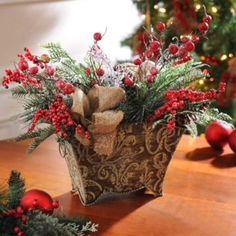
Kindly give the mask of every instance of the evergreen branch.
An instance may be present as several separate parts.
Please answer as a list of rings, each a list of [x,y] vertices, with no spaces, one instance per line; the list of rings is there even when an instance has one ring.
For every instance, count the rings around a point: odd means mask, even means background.
[[[44,49],[45,48],[49,51],[49,55],[52,62],[56,63],[66,59],[67,60],[74,64],[76,63],[76,61],[70,57],[70,56],[67,51],[64,50],[59,43],[51,43],[53,42],[43,45]]]
[[[31,153],[45,140],[50,136],[53,134],[54,134],[54,127],[52,126],[50,126],[42,130],[41,131],[38,137],[37,136],[28,148],[27,152],[30,154]]]
[[[25,191],[25,185],[24,181],[21,176],[21,174],[17,171],[13,170],[11,173],[10,177],[8,181],[8,187],[9,185],[8,192],[8,201],[7,206],[9,209],[13,209],[19,206],[20,201]]]
[[[38,128],[37,130],[29,132],[28,131],[16,137],[15,141],[19,142],[20,141],[24,141],[22,140],[37,138],[35,137],[40,137],[42,133],[42,132],[46,132],[48,131],[48,127],[46,128]]]
[[[39,211],[33,211],[35,212],[28,213],[28,219],[26,223],[26,232],[25,230],[26,235],[42,236],[46,235],[55,236],[63,235],[64,236],[81,236],[85,235],[85,233],[89,232],[93,232],[97,231],[97,225],[91,222],[81,218],[71,219],[67,219],[62,217],[58,217],[50,215],[43,214]]]

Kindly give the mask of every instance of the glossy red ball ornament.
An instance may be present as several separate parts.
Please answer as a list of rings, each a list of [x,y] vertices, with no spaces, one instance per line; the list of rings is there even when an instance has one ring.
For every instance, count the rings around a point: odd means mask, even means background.
[[[228,125],[224,123],[217,121],[213,121],[215,122],[210,123],[206,129],[205,132],[205,136],[207,141],[211,146],[213,148],[217,150],[222,150],[223,147],[227,144],[229,137],[230,133],[232,132],[232,128]]]
[[[232,150],[236,153],[236,130],[235,130],[230,134],[229,138],[228,142],[229,140],[229,145]]]
[[[44,191],[35,189],[34,189],[26,192],[23,196],[20,202],[20,206],[25,210],[27,211],[30,209],[38,209],[42,211],[44,213],[52,214],[54,209],[54,205],[53,200],[49,194]]]

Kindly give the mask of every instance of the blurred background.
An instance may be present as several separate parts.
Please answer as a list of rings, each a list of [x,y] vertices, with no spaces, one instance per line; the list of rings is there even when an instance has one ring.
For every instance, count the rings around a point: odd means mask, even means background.
[[[202,80],[195,84],[196,89],[205,90],[218,85],[219,81],[227,82],[227,93],[216,102],[219,108],[233,117],[235,123],[236,115],[236,12],[236,0],[118,0],[30,0],[0,0],[0,27],[1,31],[0,44],[0,77],[4,76],[4,68],[11,68],[17,59],[16,54],[22,52],[24,47],[30,48],[33,53],[43,53],[39,45],[49,42],[58,42],[77,59],[82,61],[87,50],[93,42],[92,36],[94,32],[107,32],[101,43],[101,46],[113,62],[130,60],[132,56],[141,53],[144,49],[146,36],[144,28],[148,29],[158,21],[166,22],[168,29],[166,33],[166,44],[170,41],[174,35],[184,36],[190,34],[193,27],[197,26],[197,21],[204,15],[203,4],[213,19],[213,24],[211,24],[208,36],[209,40],[202,42],[197,46],[195,57],[211,66],[209,70],[211,76],[208,81]],[[15,137],[22,131],[23,127],[17,119],[17,114],[21,113],[21,106],[11,96],[9,91],[0,87],[0,140]]]

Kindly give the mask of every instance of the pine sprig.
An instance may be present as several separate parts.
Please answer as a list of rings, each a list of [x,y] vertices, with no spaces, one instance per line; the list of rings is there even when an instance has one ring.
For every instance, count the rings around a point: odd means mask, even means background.
[[[33,211],[35,212],[29,213],[29,215],[28,220],[26,224],[26,230],[25,232],[26,236],[30,235],[39,236],[57,236],[61,235],[66,236],[83,236],[86,234],[84,233],[92,232],[96,232],[97,230],[97,225],[91,222],[81,218],[73,218],[73,219],[61,217],[57,217],[50,215],[42,214],[42,213],[38,211]]]
[[[54,134],[54,127],[52,126],[50,126],[44,129],[40,130],[39,134],[30,145],[28,148],[27,152],[30,154],[31,153],[45,140],[49,137]]]
[[[25,183],[21,175],[18,171],[13,170],[11,173],[8,183],[8,201],[7,206],[9,209],[13,209],[19,206],[20,199],[21,199],[25,191]]]

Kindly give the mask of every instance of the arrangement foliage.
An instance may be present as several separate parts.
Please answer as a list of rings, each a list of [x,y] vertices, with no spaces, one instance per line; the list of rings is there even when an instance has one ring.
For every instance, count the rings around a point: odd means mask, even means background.
[[[168,28],[165,32],[164,36],[166,45],[169,44],[174,36],[184,37],[192,34],[192,28],[204,15],[204,6],[208,13],[210,12],[213,20],[211,24],[208,24],[209,29],[207,34],[208,40],[200,40],[196,46],[194,57],[201,61],[210,65],[207,69],[211,75],[208,80],[201,80],[193,85],[198,89],[204,90],[217,87],[219,82],[223,81],[227,83],[226,93],[218,98],[220,110],[225,111],[236,119],[235,114],[235,103],[236,91],[235,87],[236,79],[236,71],[231,69],[230,65],[235,58],[236,50],[236,40],[234,35],[236,34],[236,2],[233,0],[226,1],[216,0],[181,0],[133,0],[133,2],[144,19],[138,28],[126,38],[122,41],[122,45],[131,47],[131,48],[134,53],[142,54],[146,49],[145,45],[148,38],[148,32],[152,30],[157,31],[156,27],[152,28],[151,26],[156,24],[156,22],[161,21],[167,22]]]
[[[44,213],[40,210],[36,208],[32,210],[24,210],[20,205],[21,199],[25,192],[25,183],[20,173],[16,171],[12,171],[9,178],[8,183],[8,189],[5,186],[0,189],[0,236],[9,236],[13,235],[22,236],[57,236],[61,235],[66,236],[82,236],[89,232],[93,232],[97,231],[97,225],[85,219],[79,217],[75,218],[67,218],[63,216],[59,216],[51,215]]]
[[[56,134],[58,142],[62,143],[66,140],[72,143],[78,140],[85,140],[96,142],[87,125],[91,123],[91,113],[84,117],[72,108],[77,107],[84,107],[83,103],[77,104],[78,96],[82,101],[93,87],[101,93],[110,93],[103,89],[118,88],[124,92],[126,96],[111,110],[121,111],[120,116],[123,123],[148,122],[154,125],[161,123],[167,126],[170,132],[177,126],[185,127],[192,135],[197,135],[197,124],[204,125],[213,120],[230,121],[230,116],[220,113],[217,109],[209,107],[225,90],[225,83],[221,82],[218,88],[203,92],[191,89],[191,84],[199,79],[206,80],[209,76],[205,69],[207,65],[193,60],[192,54],[200,39],[206,37],[206,33],[212,20],[211,16],[206,14],[192,34],[187,37],[174,37],[171,43],[167,46],[163,36],[166,32],[166,25],[160,21],[156,25],[156,32],[152,31],[147,33],[145,41],[145,51],[136,56],[132,63],[113,65],[97,43],[104,37],[99,33],[94,33],[94,43],[87,54],[83,64],[76,62],[59,44],[49,43],[43,47],[49,52],[40,56],[35,56],[26,48],[23,55],[18,55],[19,61],[14,70],[7,69],[2,83],[7,89],[12,81],[20,84],[12,89],[12,94],[23,101],[24,112],[21,117],[25,123],[30,125],[28,131],[17,138],[18,141],[28,138],[34,138],[33,142],[29,148],[29,152],[33,151],[39,144],[50,136]],[[108,114],[105,120],[112,121]]]

